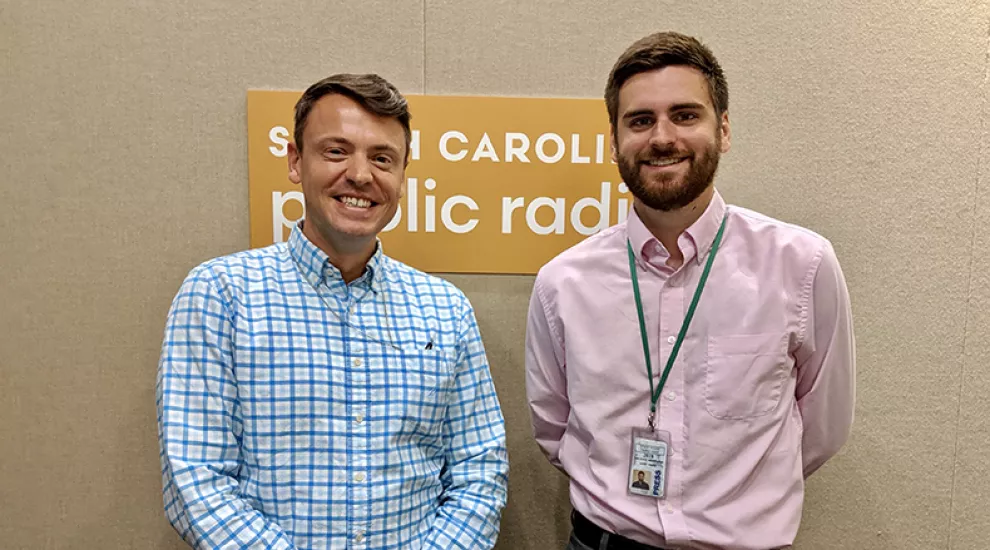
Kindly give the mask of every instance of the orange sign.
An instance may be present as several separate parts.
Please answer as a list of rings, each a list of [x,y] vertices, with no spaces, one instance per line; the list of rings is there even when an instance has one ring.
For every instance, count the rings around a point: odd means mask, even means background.
[[[411,160],[406,172],[407,192],[395,217],[380,236],[387,254],[426,272],[532,274],[557,254],[594,233],[625,219],[632,200],[611,159],[606,109],[601,99],[516,98],[448,96],[408,96],[412,118]],[[288,180],[286,154],[293,127],[293,107],[301,92],[248,91],[248,125],[251,247],[259,247],[285,240],[304,209],[301,189]]]

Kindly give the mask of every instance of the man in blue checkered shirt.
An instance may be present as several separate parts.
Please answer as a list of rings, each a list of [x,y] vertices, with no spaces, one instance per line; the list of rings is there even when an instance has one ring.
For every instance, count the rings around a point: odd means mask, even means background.
[[[158,377],[157,402],[166,516],[183,538],[196,548],[348,549],[490,549],[495,543],[505,502],[508,467],[503,420],[473,310],[465,296],[452,285],[384,256],[376,236],[393,216],[404,191],[411,132],[406,101],[392,85],[375,75],[334,75],[311,86],[296,105],[294,142],[288,149],[289,179],[302,186],[307,214],[284,243],[215,259],[191,270],[169,312]]]

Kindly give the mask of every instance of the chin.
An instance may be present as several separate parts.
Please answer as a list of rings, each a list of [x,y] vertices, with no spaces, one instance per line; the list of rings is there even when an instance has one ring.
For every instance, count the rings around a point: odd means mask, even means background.
[[[377,236],[378,232],[373,228],[366,228],[345,227],[341,228],[335,228],[335,230],[339,235],[350,238],[373,238]]]
[[[649,189],[652,195],[667,201],[675,200],[677,198],[683,196],[686,190],[685,186],[678,182],[677,184],[665,183],[659,183],[655,184]]]

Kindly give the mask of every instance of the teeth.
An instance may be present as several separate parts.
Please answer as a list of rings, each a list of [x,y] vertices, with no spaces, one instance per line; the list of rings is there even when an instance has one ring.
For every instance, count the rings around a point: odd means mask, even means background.
[[[658,167],[669,166],[678,163],[683,159],[671,159],[653,160],[648,162],[649,165]]]
[[[371,201],[364,199],[346,196],[341,198],[341,201],[345,204],[349,206],[361,208],[367,208],[371,206]]]

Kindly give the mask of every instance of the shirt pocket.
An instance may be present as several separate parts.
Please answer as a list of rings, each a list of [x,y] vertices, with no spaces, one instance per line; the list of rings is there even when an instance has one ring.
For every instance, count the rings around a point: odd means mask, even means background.
[[[391,403],[392,411],[386,411],[387,415],[396,414],[395,433],[401,437],[424,437],[431,438],[440,435],[443,422],[446,416],[453,379],[450,367],[450,360],[443,351],[435,350],[401,348],[389,354],[388,399]]]
[[[744,420],[768,414],[775,410],[780,402],[787,373],[786,334],[778,333],[762,333],[764,334],[712,336],[708,339],[705,379],[705,405],[709,414],[717,419],[730,420]]]

